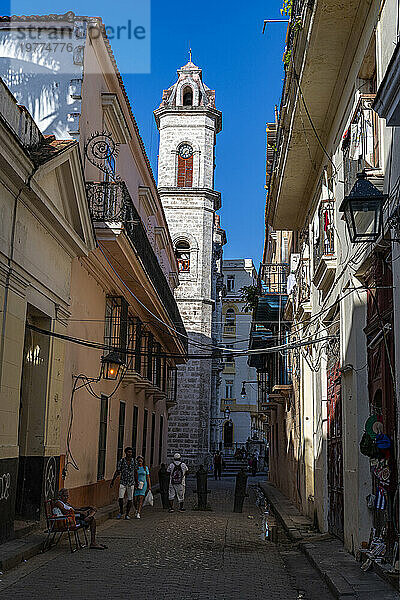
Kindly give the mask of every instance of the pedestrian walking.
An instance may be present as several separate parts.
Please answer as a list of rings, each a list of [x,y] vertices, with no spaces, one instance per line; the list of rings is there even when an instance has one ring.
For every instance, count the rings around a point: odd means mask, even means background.
[[[129,521],[130,517],[129,514],[132,506],[135,482],[134,478],[135,462],[133,458],[133,451],[132,447],[127,447],[125,450],[125,456],[118,462],[117,467],[110,484],[110,488],[112,488],[117,477],[120,476],[119,496],[118,500],[119,506],[119,512],[116,519],[121,519],[124,512],[124,497],[127,496],[125,519]]]
[[[135,482],[135,489],[134,496],[136,512],[134,516],[138,519],[142,518],[141,517],[141,512],[143,505],[144,499],[148,491],[151,491],[151,484],[149,470],[145,464],[143,456],[138,456],[136,460],[136,468],[134,472]]]
[[[214,465],[214,475],[216,481],[218,477],[219,480],[221,480],[222,468],[222,456],[220,452],[216,450],[213,461]]]
[[[188,468],[186,464],[182,462],[180,453],[174,453],[173,462],[169,465],[168,470],[170,474],[169,493],[169,497],[170,507],[169,512],[174,512],[173,503],[176,496],[179,503],[179,511],[184,512],[185,483],[185,479]]]

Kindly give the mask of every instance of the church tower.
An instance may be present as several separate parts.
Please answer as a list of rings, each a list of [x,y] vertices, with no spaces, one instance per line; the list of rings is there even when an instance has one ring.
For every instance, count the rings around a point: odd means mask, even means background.
[[[215,91],[209,89],[203,82],[201,69],[190,60],[186,65],[179,69],[177,82],[163,93],[161,105],[154,113],[160,136],[158,174],[158,186],[178,261],[180,284],[175,293],[178,304],[189,338],[189,354],[211,356],[211,346],[219,342],[217,333],[220,329],[217,323],[220,318],[218,307],[221,301],[222,283],[222,247],[226,240],[216,212],[221,206],[221,194],[214,190],[214,151],[217,135],[222,129],[222,113],[215,108]],[[216,413],[216,390],[218,370],[212,360],[194,358],[178,371],[177,405],[170,411],[169,428],[169,449],[171,453],[179,451],[191,465],[203,463],[210,451],[210,415]]]

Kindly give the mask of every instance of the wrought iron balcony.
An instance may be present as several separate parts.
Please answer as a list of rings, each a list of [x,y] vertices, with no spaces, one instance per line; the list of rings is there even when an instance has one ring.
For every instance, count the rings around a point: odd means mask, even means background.
[[[303,258],[303,256],[300,260],[299,265],[295,273],[296,283],[293,293],[293,314],[296,315],[300,308],[310,300],[310,262],[308,258]]]
[[[258,278],[259,289],[261,294],[274,294],[287,295],[287,279],[289,272],[289,267],[287,263],[262,263],[260,267],[259,280]]]
[[[107,226],[118,223],[122,226],[130,241],[134,251],[157,292],[164,306],[175,329],[186,336],[186,331],[175,299],[148,238],[146,230],[135,207],[125,183],[121,181],[109,182],[87,182],[86,186],[91,216],[96,227]],[[186,340],[182,336],[181,341],[187,346]]]
[[[322,201],[319,209],[318,232],[316,232],[318,236],[314,241],[314,272],[318,269],[321,259],[325,257],[331,257],[335,256],[335,201]]]

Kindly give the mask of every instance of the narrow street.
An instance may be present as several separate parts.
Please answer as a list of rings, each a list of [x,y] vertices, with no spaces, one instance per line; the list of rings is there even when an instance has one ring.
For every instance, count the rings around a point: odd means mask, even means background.
[[[5,574],[0,585],[1,600],[31,599],[50,600],[83,598],[88,599],[138,597],[144,599],[237,599],[306,600],[329,599],[333,597],[304,557],[287,543],[280,531],[278,545],[263,539],[262,513],[256,505],[256,479],[250,479],[249,492],[242,514],[232,513],[234,479],[226,478],[218,482],[209,482],[211,511],[199,512],[192,510],[195,504],[194,481],[188,481],[187,512],[170,514],[160,508],[160,498],[157,494],[154,508],[145,509],[142,520],[121,521],[109,520],[99,530],[99,540],[108,545],[108,550],[98,551],[84,549],[71,555],[65,539],[60,547],[34,558],[15,570]]]

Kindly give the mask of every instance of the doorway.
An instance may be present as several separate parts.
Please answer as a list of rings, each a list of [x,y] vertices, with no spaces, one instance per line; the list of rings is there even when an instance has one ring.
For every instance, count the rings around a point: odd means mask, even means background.
[[[232,421],[226,421],[224,424],[223,428],[224,444],[224,448],[232,448],[233,446],[233,425]]]
[[[327,397],[328,423],[327,449],[328,453],[328,531],[342,540],[344,539],[344,495],[343,470],[342,416],[341,389],[341,377],[339,367],[339,362],[327,373],[328,378]]]
[[[45,422],[49,364],[50,340],[49,336],[33,330],[27,325],[32,325],[40,329],[49,330],[51,322],[50,318],[37,309],[28,304],[27,310],[21,381],[18,437],[19,453],[15,511],[17,515],[27,520],[39,520],[40,516],[45,460],[44,452],[45,438]]]

